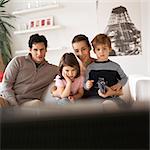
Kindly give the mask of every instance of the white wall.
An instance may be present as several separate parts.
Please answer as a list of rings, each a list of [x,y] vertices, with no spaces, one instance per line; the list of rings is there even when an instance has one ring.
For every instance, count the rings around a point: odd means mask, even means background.
[[[98,13],[101,13],[96,10],[96,0],[81,0],[83,1],[77,0],[57,0],[61,5],[61,7],[57,9],[49,10],[44,11],[25,15],[16,19],[17,23],[20,23],[19,20],[21,20],[22,25],[26,20],[45,16],[53,15],[55,19],[55,23],[62,25],[62,28],[57,30],[45,31],[38,33],[44,35],[48,38],[49,48],[53,49],[57,49],[59,50],[50,51],[48,52],[47,59],[52,63],[58,64],[61,56],[64,52],[68,51],[72,51],[71,42],[72,38],[78,33],[86,34],[91,41],[93,37],[100,32],[103,32],[103,24],[106,19],[104,15],[103,18],[99,18]],[[150,53],[149,48],[150,34],[149,36],[150,30],[149,28],[150,24],[150,17],[148,17],[150,14],[150,4],[149,0],[141,0],[141,15],[137,14],[133,4],[139,2],[140,0],[128,0],[131,4],[129,8],[129,12],[134,10],[137,17],[141,17],[141,21],[140,23],[135,21],[134,17],[130,16],[133,21],[139,27],[142,32],[142,55],[132,56],[123,56],[111,57],[111,59],[119,63],[128,75],[131,74],[146,74],[150,75]],[[13,45],[12,43],[13,54],[16,55],[16,51],[24,50],[28,50],[28,41],[29,37],[32,33],[29,34],[13,35]],[[7,9],[11,12],[10,13],[14,10],[25,8],[25,4],[24,2],[28,0],[21,1],[19,0],[11,0],[11,2]],[[105,1],[106,7],[101,6],[107,10],[107,6],[110,6],[111,2],[114,1],[121,4],[128,1],[122,0],[121,1],[115,0],[101,0],[100,3]],[[45,1],[43,2],[50,2],[49,0]],[[36,0],[32,0],[32,2],[34,1]]]
[[[147,37],[146,41],[145,45],[146,43],[147,57],[148,71],[149,76],[150,74],[150,47],[149,49],[150,45],[149,43],[150,39],[150,17],[147,16],[150,16],[150,2],[148,1],[146,5],[147,14],[145,14],[146,17],[145,22],[147,23],[144,23],[148,26],[146,26],[147,34],[146,33]]]

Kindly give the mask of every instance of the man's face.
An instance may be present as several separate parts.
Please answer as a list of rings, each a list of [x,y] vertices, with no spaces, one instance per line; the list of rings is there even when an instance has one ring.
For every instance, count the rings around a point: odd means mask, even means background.
[[[40,64],[40,63],[44,61],[45,55],[47,51],[47,50],[43,42],[39,42],[41,43],[36,43],[32,44],[32,48],[30,48],[30,52],[32,56],[33,61]]]

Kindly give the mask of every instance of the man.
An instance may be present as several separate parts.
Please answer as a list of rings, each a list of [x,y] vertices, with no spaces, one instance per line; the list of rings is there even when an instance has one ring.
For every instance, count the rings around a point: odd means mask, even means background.
[[[47,42],[46,38],[42,35],[36,34],[30,36],[29,43],[29,54],[26,56],[21,56],[13,58],[6,68],[2,82],[2,88],[1,92],[2,96],[0,99],[0,105],[1,107],[6,106],[15,106],[19,105],[28,106],[38,105],[41,104],[41,98],[44,91],[53,80],[58,72],[58,67],[54,65],[48,63],[45,59],[45,55],[47,51]]]

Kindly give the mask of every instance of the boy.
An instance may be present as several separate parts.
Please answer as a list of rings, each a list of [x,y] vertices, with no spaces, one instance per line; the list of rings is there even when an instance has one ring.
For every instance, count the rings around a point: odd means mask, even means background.
[[[118,97],[120,94],[122,90],[122,88],[126,83],[128,79],[128,78],[124,72],[121,68],[120,65],[108,59],[109,54],[112,49],[111,46],[111,42],[108,36],[104,34],[98,34],[92,41],[93,50],[97,57],[97,60],[89,65],[87,68],[86,74],[84,87],[89,91],[89,96],[100,97],[101,97],[103,101],[106,98],[111,98]]]

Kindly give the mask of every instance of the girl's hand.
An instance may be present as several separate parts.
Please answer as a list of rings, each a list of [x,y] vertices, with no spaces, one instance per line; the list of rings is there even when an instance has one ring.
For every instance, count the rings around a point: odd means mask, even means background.
[[[75,101],[74,96],[68,96],[68,100],[69,99],[71,103],[75,103]]]
[[[87,90],[89,90],[93,85],[94,80],[87,80],[86,85]]]
[[[65,72],[62,72],[62,76],[63,76],[67,83],[72,83],[71,79],[69,78]]]
[[[111,89],[115,91],[119,91],[122,87],[123,86],[119,83],[116,84],[112,86],[111,85]]]

